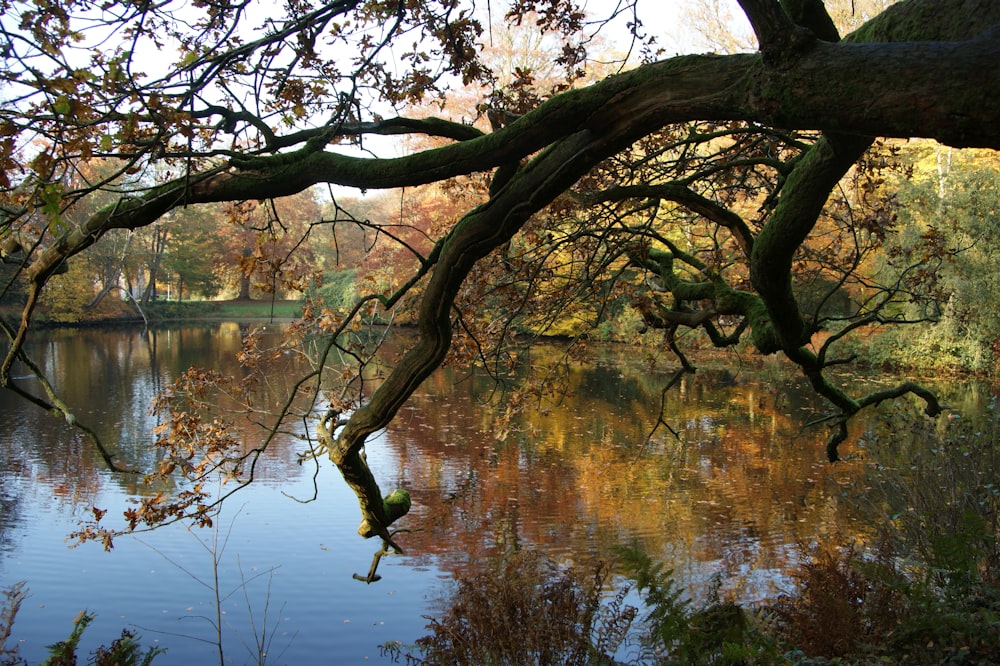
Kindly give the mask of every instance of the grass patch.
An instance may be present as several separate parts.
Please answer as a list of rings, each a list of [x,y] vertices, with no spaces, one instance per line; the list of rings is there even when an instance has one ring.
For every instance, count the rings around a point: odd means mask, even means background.
[[[147,305],[147,314],[151,320],[162,321],[193,319],[213,319],[236,320],[265,319],[291,319],[301,316],[302,302],[297,300],[232,300],[230,301],[203,301],[159,302]]]
[[[273,301],[267,300],[239,301],[234,300],[230,301],[221,301],[209,302],[213,307],[215,316],[225,318],[296,318],[301,316],[302,302],[297,300],[279,300]]]

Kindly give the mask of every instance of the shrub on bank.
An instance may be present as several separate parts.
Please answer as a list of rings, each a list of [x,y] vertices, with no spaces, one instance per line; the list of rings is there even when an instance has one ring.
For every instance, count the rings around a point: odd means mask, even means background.
[[[838,348],[843,355],[856,355],[858,363],[873,367],[914,369],[944,373],[997,374],[998,367],[997,349],[991,347],[985,342],[974,337],[958,334],[947,321],[938,324],[915,327],[892,327],[877,331],[867,336],[845,339]]]

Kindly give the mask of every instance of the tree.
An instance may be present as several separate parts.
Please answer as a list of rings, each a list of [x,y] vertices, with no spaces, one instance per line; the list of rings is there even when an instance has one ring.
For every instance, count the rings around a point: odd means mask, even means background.
[[[995,371],[997,360],[994,354],[1000,334],[1000,320],[993,308],[983,308],[981,304],[993,302],[997,294],[996,260],[997,252],[996,211],[1000,202],[1000,174],[995,152],[973,150],[959,151],[926,142],[911,142],[901,154],[909,168],[909,176],[896,187],[900,203],[899,230],[880,263],[884,271],[893,271],[901,262],[892,258],[908,258],[919,252],[935,260],[939,266],[933,280],[921,275],[909,276],[894,274],[894,279],[909,280],[912,297],[901,309],[909,318],[931,318],[934,323],[920,331],[920,335],[901,346],[891,330],[883,336],[889,345],[901,347],[900,356],[935,359],[937,367]]]
[[[217,270],[223,253],[220,224],[218,212],[208,207],[192,208],[177,211],[185,216],[183,221],[178,221],[172,226],[165,259],[164,268],[176,276],[176,299],[181,301],[185,292],[206,297],[216,296],[221,287],[221,280]]]
[[[309,239],[313,225],[321,222],[320,210],[313,189],[307,189],[296,194],[262,202],[245,202],[226,207],[216,206],[216,216],[221,217],[219,227],[221,250],[216,271],[227,285],[235,288],[238,300],[248,300],[261,293],[299,292],[304,291],[313,273],[318,271]]]
[[[611,24],[586,16],[571,0],[513,1],[509,20],[537,11],[536,29],[570,37],[557,56],[566,85],[539,95],[529,108],[505,109],[503,95],[482,102],[490,131],[452,120],[393,117],[393,106],[447,97],[448,88],[465,85],[504,86],[479,56],[484,31],[470,4],[457,0],[296,2],[255,32],[251,3],[221,2],[180,9],[169,3],[25,4],[3,1],[4,98],[0,128],[1,233],[18,241],[29,294],[19,323],[3,323],[11,344],[0,370],[1,384],[66,420],[76,421],[52,391],[35,398],[10,376],[12,361],[26,358],[23,345],[39,295],[59,268],[113,230],[147,228],[178,207],[278,198],[320,183],[366,190],[417,186],[485,172],[490,183],[482,199],[418,248],[393,233],[413,262],[410,274],[390,293],[364,292],[345,317],[319,316],[301,325],[324,336],[315,372],[296,384],[307,405],[288,400],[283,419],[294,409],[313,415],[313,451],[328,454],[359,498],[364,536],[380,536],[386,549],[399,549],[388,527],[410,508],[405,491],[383,496],[362,454],[367,438],[387,424],[423,380],[446,359],[456,333],[505,336],[506,324],[487,329],[468,324],[505,313],[475,309],[486,295],[515,314],[525,311],[534,292],[558,285],[560,307],[580,299],[630,298],[650,325],[665,329],[664,348],[677,355],[681,372],[693,370],[673,333],[683,327],[702,331],[717,346],[747,338],[758,353],[785,355],[832,406],[828,456],[834,461],[853,414],[891,398],[915,393],[933,416],[942,410],[934,395],[912,382],[861,396],[829,378],[838,342],[864,326],[893,321],[891,305],[906,294],[903,283],[878,284],[857,312],[804,311],[801,284],[847,287],[892,226],[892,209],[872,199],[885,157],[873,138],[923,136],[957,147],[1000,148],[994,96],[1000,85],[1000,4],[994,0],[909,0],[893,5],[842,40],[821,0],[740,0],[759,47],[755,53],[658,58],[649,40],[643,41],[642,2],[622,11],[645,62],[590,84],[576,86],[587,63],[588,36]],[[132,528],[184,515],[205,522],[210,501],[199,481],[215,470],[246,480],[282,423],[280,417],[258,449],[238,452],[222,421],[198,420],[196,406],[207,385],[246,387],[248,379],[190,373],[160,404],[177,416],[161,433],[166,469],[182,468],[195,483],[170,503],[145,503],[128,515]],[[362,372],[376,349],[352,333],[364,311],[385,311],[417,294],[417,340],[374,389]],[[120,177],[171,173],[139,193],[125,194],[76,225],[64,224],[65,213],[102,190],[104,183],[69,189],[63,174],[96,157],[121,159]],[[392,158],[370,158],[371,136],[431,135],[441,142]],[[322,364],[334,350],[356,361],[355,374],[330,379]],[[141,52],[177,53],[176,62],[142,62]]]

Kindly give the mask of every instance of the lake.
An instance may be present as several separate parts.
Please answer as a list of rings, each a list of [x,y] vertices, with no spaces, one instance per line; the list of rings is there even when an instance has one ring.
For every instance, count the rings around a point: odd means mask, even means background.
[[[594,344],[569,361],[554,343],[523,353],[521,364],[561,368],[559,389],[540,402],[459,367],[444,367],[422,386],[389,428],[367,443],[367,457],[384,491],[405,486],[414,497],[413,511],[397,524],[409,531],[398,538],[408,554],[383,558],[378,583],[367,585],[351,577],[367,570],[378,544],[357,537],[358,503],[330,463],[296,464],[303,442],[289,435],[269,449],[252,486],[229,499],[213,529],[189,530],[179,524],[117,540],[111,553],[92,542],[72,549],[68,535],[99,506],[117,519],[141,489],[135,477],[108,472],[91,446],[65,424],[4,392],[0,400],[0,585],[24,581],[31,592],[13,627],[23,657],[36,664],[46,655],[45,646],[67,637],[73,618],[84,608],[98,616],[84,635],[81,654],[116,638],[124,626],[141,633],[143,644],[167,647],[154,664],[218,663],[215,629],[217,591],[226,663],[254,663],[257,644],[265,646],[270,664],[385,663],[378,646],[390,640],[409,644],[419,637],[452,581],[475,573],[491,555],[531,548],[563,563],[583,563],[606,555],[616,544],[635,544],[668,566],[695,600],[711,593],[743,603],[769,599],[792,590],[788,571],[818,543],[841,543],[866,533],[865,521],[853,508],[866,456],[855,435],[841,448],[846,460],[833,466],[824,460],[824,428],[802,429],[823,407],[796,376],[778,361],[752,365],[737,354],[720,358],[662,395],[673,366],[645,350]],[[236,372],[236,355],[250,326],[227,322],[152,330],[61,330],[39,333],[30,349],[80,421],[92,427],[131,464],[152,468],[150,400],[192,364]],[[990,398],[987,391],[974,383],[951,384],[963,392],[954,399],[973,410]],[[295,374],[287,366],[274,376],[278,393]],[[510,401],[522,401],[523,410],[506,413]]]

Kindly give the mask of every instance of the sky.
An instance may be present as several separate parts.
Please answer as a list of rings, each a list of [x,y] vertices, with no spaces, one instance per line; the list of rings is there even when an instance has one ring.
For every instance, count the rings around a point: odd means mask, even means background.
[[[736,0],[637,0],[639,18],[646,33],[656,38],[659,46],[665,51],[664,55],[669,56],[704,51],[705,47],[697,31],[692,29],[690,15],[697,7],[704,6],[714,8],[714,13],[727,30],[744,31],[750,29]],[[621,0],[584,0],[583,7],[594,16],[610,15],[621,4]]]

